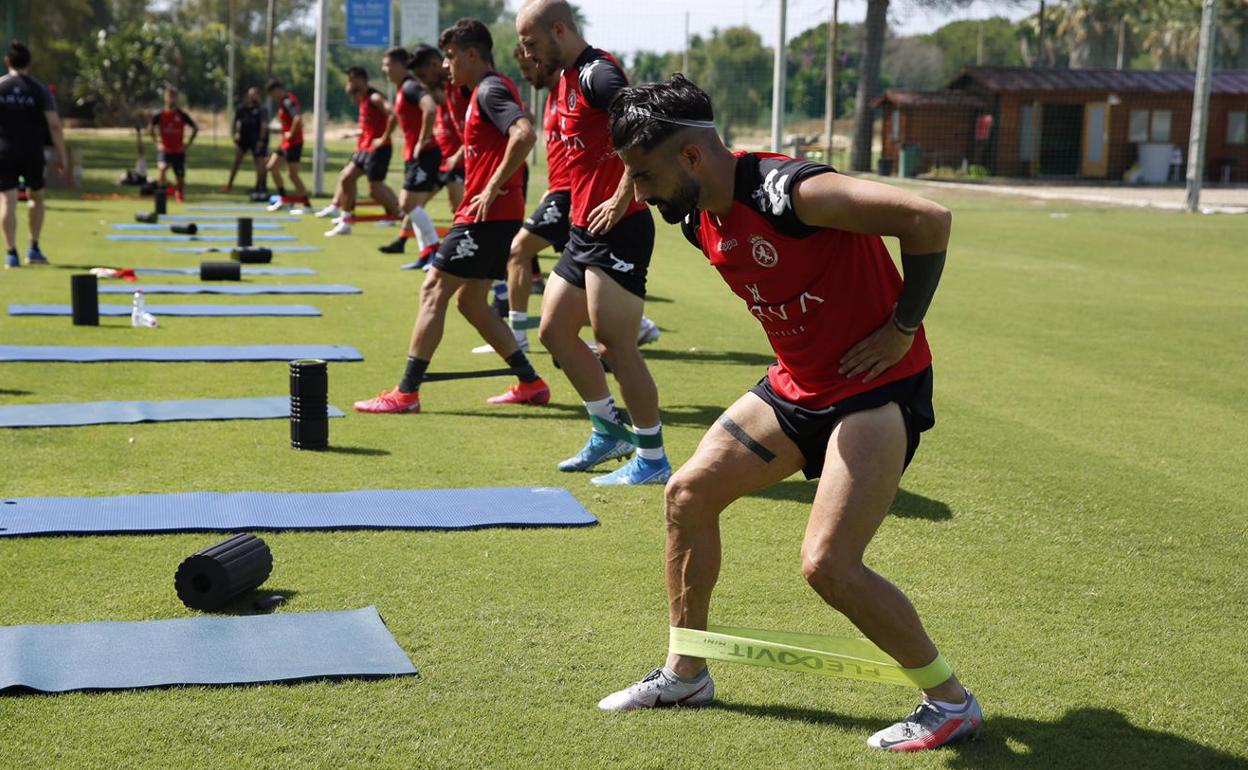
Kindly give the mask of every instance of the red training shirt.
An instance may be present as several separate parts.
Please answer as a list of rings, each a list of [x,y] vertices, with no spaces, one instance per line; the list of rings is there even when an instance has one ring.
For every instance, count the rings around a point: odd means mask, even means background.
[[[931,365],[931,354],[922,326],[916,333],[910,349],[900,361],[869,383],[863,384],[863,373],[851,380],[838,373],[840,359],[849,349],[888,322],[902,289],[902,279],[880,236],[804,225],[792,209],[790,193],[802,180],[823,173],[836,173],[830,167],[770,153],[737,153],[733,206],[728,216],[722,220],[705,211],[692,213],[681,227],[689,241],[702,250],[710,262],[763,326],[778,362],[767,370],[770,384],[786,400],[808,409],[821,409],[846,398],[919,373]]]
[[[569,183],[572,192],[571,225],[584,228],[588,225],[589,212],[615,194],[624,171],[624,166],[611,144],[607,108],[616,94],[629,83],[614,57],[598,49],[587,47],[581,54],[574,65],[564,71],[557,90],[559,126],[566,154]],[[645,204],[632,200],[624,216],[646,209]]]
[[[404,137],[404,161],[411,161],[419,151],[420,138],[424,128],[424,114],[420,104],[426,92],[415,78],[408,77],[400,85],[396,92],[395,111],[399,125]]]
[[[453,170],[446,166],[445,161],[458,151],[463,143],[462,127],[471,92],[464,88],[447,84],[444,103],[439,105],[436,118],[434,136],[441,150],[443,159],[441,171]],[[461,159],[456,168],[464,168],[464,159]]]
[[[474,218],[467,216],[466,211],[473,198],[482,192],[502,162],[509,139],[508,130],[515,121],[526,116],[519,91],[512,80],[492,71],[482,79],[473,91],[465,117],[463,135],[465,146],[465,195],[454,219],[455,224],[473,222]],[[482,221],[523,220],[525,203],[522,189],[524,173],[522,164],[510,178],[504,181],[498,196]]]
[[[171,110],[163,110],[155,115],[150,124],[158,127],[159,141],[159,149],[165,153],[178,154],[185,152],[184,136],[186,127],[197,128],[195,123],[189,114],[179,108]]]
[[[278,114],[283,137],[281,144],[281,149],[289,149],[293,146],[303,145],[303,133],[302,124],[296,132],[291,130],[296,116],[300,115],[300,105],[294,93],[287,91],[279,103]]]
[[[381,93],[370,87],[358,108],[358,113],[360,133],[357,142],[357,151],[372,152],[371,142],[387,133],[385,131],[388,120],[386,112],[372,103],[371,96]],[[389,144],[389,139],[387,135],[385,144]]]
[[[548,191],[557,192],[569,191],[571,187],[567,166],[566,153],[559,128],[558,98],[556,93],[552,92],[547,95],[543,123],[548,170]]]

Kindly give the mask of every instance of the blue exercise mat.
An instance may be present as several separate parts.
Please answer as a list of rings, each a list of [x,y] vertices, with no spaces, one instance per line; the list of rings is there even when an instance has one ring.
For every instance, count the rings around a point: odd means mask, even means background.
[[[185,210],[189,212],[232,212],[247,213],[251,212],[260,213],[268,213],[266,204],[256,204],[254,205],[195,205],[185,206]]]
[[[166,233],[170,233],[170,225],[157,223],[119,223],[113,225],[113,230],[142,232],[147,231],[162,231]],[[237,223],[196,223],[199,231],[237,231]],[[253,231],[260,230],[279,230],[284,229],[281,224],[255,222],[252,226]]]
[[[136,288],[142,288],[145,295],[162,294],[219,294],[242,295],[277,294],[359,294],[363,291],[355,286],[335,284],[302,284],[280,285],[221,283],[182,284],[178,285],[106,286],[98,289],[98,294],[133,294]]]
[[[239,216],[226,214],[166,214],[158,216],[160,222],[176,222],[180,223],[209,221],[236,222]],[[298,220],[300,215],[288,213],[253,213],[249,211],[245,216],[254,220]]]
[[[0,362],[107,362],[130,361],[165,362],[229,362],[252,361],[288,361],[307,358],[335,361],[363,361],[362,355],[353,347],[330,345],[193,346],[164,347],[160,346],[102,346],[96,347],[0,345]]]
[[[0,405],[0,428],[45,427],[62,427],[107,424],[203,420],[277,419],[290,417],[290,400],[288,396],[260,398],[177,400],[151,402],[127,401],[13,405]],[[342,417],[344,413],[332,406],[328,406],[329,417]]]
[[[221,253],[228,253],[232,251],[233,247],[166,247],[165,251],[172,253],[198,254]],[[309,252],[322,251],[321,247],[306,245],[292,245],[288,246],[278,245],[265,246],[274,253]]]
[[[0,627],[0,693],[11,690],[56,693],[80,690],[112,690],[187,685],[253,684],[334,678],[378,678],[418,674],[416,668],[388,630],[374,606],[349,611],[289,613],[235,617],[191,617],[165,620]]]
[[[379,490],[320,493],[287,493],[253,492],[223,493],[204,492],[101,497],[0,498],[0,537],[64,534],[107,534],[210,531],[392,529],[470,529],[492,527],[587,526],[598,522],[565,488],[499,488],[471,489]]]
[[[175,316],[192,317],[320,316],[321,312],[314,306],[302,305],[188,304],[158,305],[146,304],[145,308],[148,312],[161,317]],[[9,316],[72,316],[72,305],[63,304],[19,305],[13,304],[8,307]],[[121,317],[131,315],[132,305],[110,304],[101,304],[98,311],[101,316]]]
[[[113,241],[130,241],[153,242],[169,241],[176,242],[193,242],[197,241],[210,242],[236,242],[236,235],[204,235],[145,234],[141,233],[131,234],[109,234],[105,235],[107,239]],[[262,234],[253,236],[253,241],[294,241],[298,239],[293,235],[271,235]]]
[[[262,266],[256,267],[242,266],[241,275],[315,275],[317,271],[304,267],[294,267]],[[198,276],[201,272],[199,267],[173,267],[169,268],[135,268],[133,272],[137,275],[191,275]]]

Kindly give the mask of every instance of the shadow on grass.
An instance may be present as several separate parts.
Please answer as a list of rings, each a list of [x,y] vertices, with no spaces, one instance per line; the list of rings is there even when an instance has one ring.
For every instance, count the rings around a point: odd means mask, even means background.
[[[900,488],[890,508],[890,514],[901,518],[922,519],[932,521],[944,521],[953,518],[952,510],[945,503]],[[791,478],[748,496],[775,500],[799,502],[808,505],[812,504],[817,488],[816,482]]]
[[[700,350],[691,351],[683,350],[644,349],[643,356],[649,360],[718,363],[727,364],[737,364],[764,367],[774,364],[776,360],[775,356],[760,353]]]
[[[239,615],[247,615],[270,614],[290,602],[299,592],[294,590],[278,588],[261,587],[246,593],[224,607],[211,614]],[[284,601],[268,606],[262,605],[265,601],[277,596],[284,597]]]
[[[0,396],[23,396],[32,394],[31,391],[15,389],[0,389]]]
[[[327,449],[318,451],[327,453],[353,455],[375,457],[387,456],[391,454],[389,450],[369,447],[341,446],[331,445]]]
[[[1046,721],[989,715],[979,739],[938,750],[947,767],[981,769],[1039,770],[1116,767],[1165,770],[1176,768],[1248,768],[1248,759],[1169,733],[1134,726],[1122,713],[1104,708],[1084,707],[1070,710],[1058,721]],[[719,703],[711,707],[755,717],[764,717],[825,725],[863,733],[863,738],[886,725],[878,721],[840,715],[829,711],[790,706]]]

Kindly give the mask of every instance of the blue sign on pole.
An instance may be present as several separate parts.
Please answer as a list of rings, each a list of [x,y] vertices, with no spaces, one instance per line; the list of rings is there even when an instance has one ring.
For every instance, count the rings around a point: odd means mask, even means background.
[[[347,43],[348,47],[367,48],[385,48],[391,45],[391,0],[347,0],[346,10],[347,32]]]

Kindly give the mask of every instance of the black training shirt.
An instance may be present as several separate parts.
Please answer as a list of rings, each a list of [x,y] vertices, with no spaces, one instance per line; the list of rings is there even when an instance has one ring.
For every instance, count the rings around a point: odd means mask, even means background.
[[[27,75],[5,74],[0,80],[0,156],[41,153],[50,136],[50,131],[44,112],[56,112],[56,103],[50,91],[36,79]]]

